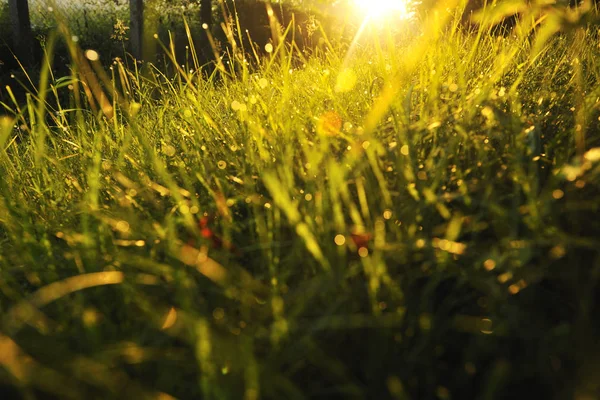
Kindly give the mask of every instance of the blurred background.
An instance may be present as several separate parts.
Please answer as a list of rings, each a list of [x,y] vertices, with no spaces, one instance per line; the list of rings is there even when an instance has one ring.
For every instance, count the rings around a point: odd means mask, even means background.
[[[56,31],[59,20],[64,22],[73,38],[83,49],[94,49],[100,56],[100,61],[105,65],[110,65],[117,56],[129,63],[133,62],[132,54],[136,54],[132,26],[130,0],[28,0],[32,48],[23,49],[18,43],[18,35],[11,20],[8,0],[0,0],[0,101],[6,98],[5,86],[24,74],[15,54],[26,63],[27,72],[35,76],[41,62],[49,35]],[[228,42],[222,24],[229,23],[237,39],[241,38],[246,46],[251,41],[260,52],[271,39],[272,35],[264,1],[257,0],[217,1],[205,0],[143,0],[144,31],[143,35],[144,49],[143,59],[153,62],[167,69],[169,61],[159,43],[163,43],[168,48],[171,40],[180,65],[191,58],[190,43],[184,21],[188,24],[193,42],[201,64],[207,64],[214,58],[215,52],[208,41],[207,30],[213,37],[217,52],[225,54]],[[346,13],[335,13],[335,3],[314,1],[288,1],[284,3],[273,3],[273,10],[283,26],[288,26],[294,19],[295,41],[301,49],[308,49],[315,46],[323,29],[331,38],[342,35],[344,30],[356,30]],[[54,51],[54,66],[58,74],[69,74],[69,55],[64,40],[58,40]],[[239,26],[223,16],[236,14]],[[342,15],[346,20],[345,24],[332,23]],[[31,55],[29,60],[18,53],[24,51]],[[208,22],[206,31],[202,26]],[[203,9],[210,5],[210,11]]]

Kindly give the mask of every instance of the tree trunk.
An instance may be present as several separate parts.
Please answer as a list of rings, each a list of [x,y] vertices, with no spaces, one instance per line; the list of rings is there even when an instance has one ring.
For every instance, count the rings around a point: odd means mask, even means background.
[[[131,27],[130,32],[130,36],[131,50],[134,57],[139,60],[143,60],[144,20],[144,7],[143,0],[130,0],[130,23]]]
[[[201,0],[200,7],[200,16],[202,24],[207,24],[209,30],[212,26],[212,0]]]
[[[203,30],[201,37],[202,41],[199,52],[202,65],[207,62],[208,62],[214,58],[213,51],[209,39],[208,35],[211,31],[213,22],[212,11],[212,0],[201,0],[200,5],[200,19],[202,24]]]
[[[12,29],[13,31],[13,50],[15,54],[24,65],[30,65],[33,60],[33,38],[29,15],[28,0],[9,0],[8,3]]]

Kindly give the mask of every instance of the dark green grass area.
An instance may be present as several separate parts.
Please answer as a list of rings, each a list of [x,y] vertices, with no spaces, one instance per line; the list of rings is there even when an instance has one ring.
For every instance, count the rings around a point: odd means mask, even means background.
[[[442,13],[446,6],[399,31],[384,24],[369,25],[353,43],[323,38],[309,54],[293,44],[293,30],[273,24],[272,50],[255,49],[231,32],[227,55],[207,73],[191,55],[184,67],[169,75],[150,65],[128,67],[118,60],[107,70],[65,36],[72,60],[70,76],[57,76],[45,62],[38,82],[23,103],[4,103],[0,126],[0,387],[3,398],[293,399],[297,398],[438,399],[595,398],[600,394],[599,292],[600,256],[600,53],[593,13],[533,7],[507,36],[492,36],[486,27],[466,33],[457,18]]]

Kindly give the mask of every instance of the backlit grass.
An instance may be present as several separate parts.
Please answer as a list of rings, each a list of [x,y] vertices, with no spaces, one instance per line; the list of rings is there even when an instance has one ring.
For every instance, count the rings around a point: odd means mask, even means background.
[[[596,396],[599,388],[598,308],[600,169],[598,30],[587,24],[594,14],[548,9],[542,20],[527,13],[511,34],[494,37],[485,26],[469,33],[443,6],[407,29],[369,25],[353,43],[323,39],[308,53],[289,40],[296,32],[273,25],[277,34],[268,50],[244,47],[232,31],[228,54],[212,68],[202,68],[193,56],[171,73],[118,60],[104,70],[93,52],[83,52],[66,39],[73,58],[73,76],[54,76],[51,66],[41,70],[37,91],[28,94],[26,104],[6,103],[0,125],[0,378],[5,398],[246,398],[361,398],[434,399]]]

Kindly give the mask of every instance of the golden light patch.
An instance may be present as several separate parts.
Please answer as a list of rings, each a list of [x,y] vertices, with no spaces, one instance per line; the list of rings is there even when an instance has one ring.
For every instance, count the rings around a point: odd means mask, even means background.
[[[329,111],[322,114],[319,118],[317,122],[317,132],[322,135],[330,136],[334,136],[338,134],[342,126],[342,120],[340,116],[334,111]]]
[[[339,74],[336,81],[335,91],[339,93],[349,92],[354,88],[357,82],[357,78],[356,74],[353,70],[349,68],[344,68]]]
[[[14,120],[11,118],[7,116],[4,116],[0,117],[0,130],[11,130],[14,124]]]
[[[133,102],[129,104],[129,112],[131,117],[132,117],[138,114],[139,110],[140,110],[142,105],[141,104],[136,102]]]
[[[584,155],[584,159],[591,162],[595,162],[600,161],[600,147],[596,147],[587,151]]]
[[[212,259],[207,256],[207,249],[204,248],[199,250],[189,245],[183,245],[181,249],[180,260],[187,265],[194,267],[202,274],[217,284],[223,284],[228,276],[225,268]]]
[[[177,319],[177,312],[175,308],[171,307],[167,314],[161,327],[161,330],[165,330],[171,328],[175,323]]]

